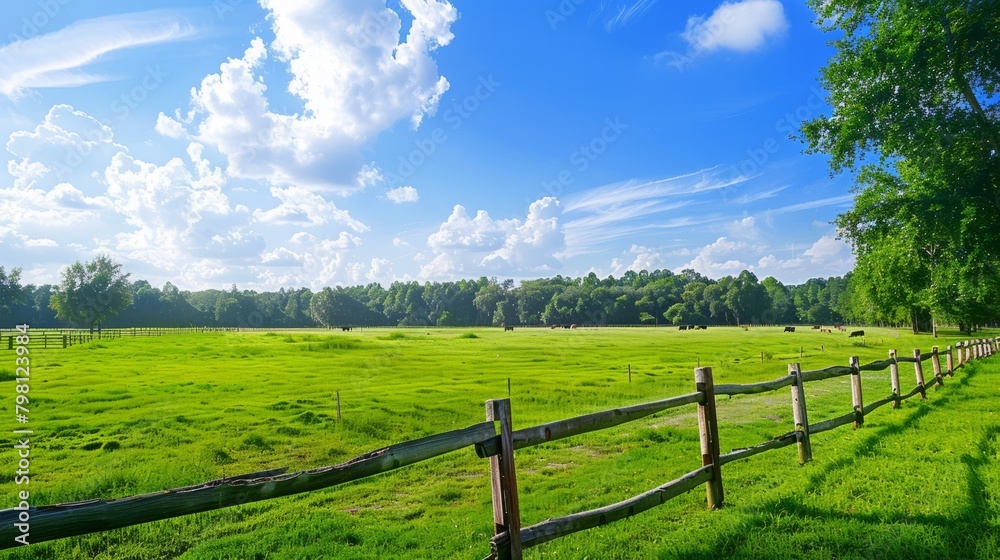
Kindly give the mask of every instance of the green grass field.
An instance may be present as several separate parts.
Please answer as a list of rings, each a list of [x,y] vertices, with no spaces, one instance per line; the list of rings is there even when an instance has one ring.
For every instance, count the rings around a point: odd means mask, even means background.
[[[369,329],[351,332],[202,333],[94,342],[66,349],[32,352],[32,505],[133,495],[281,466],[296,470],[337,463],[382,446],[482,422],[486,399],[504,397],[511,379],[514,428],[692,392],[695,365],[713,366],[716,383],[745,383],[781,377],[789,363],[799,361],[805,369],[884,359],[892,347],[902,356],[961,340],[953,331],[938,339],[867,327],[866,345],[845,335],[758,329],[713,328],[697,332],[651,329],[517,329]],[[528,558],[1000,558],[1000,357],[964,368],[924,401],[908,399],[899,411],[884,407],[869,415],[862,430],[845,427],[813,437],[814,462],[799,467],[794,445],[724,466],[725,508],[707,512],[701,488],[635,517],[548,543],[526,552]],[[488,466],[471,448],[396,471],[335,488],[2,552],[2,558],[240,558],[481,558],[488,553],[492,526]],[[523,524],[606,505],[647,490],[701,466],[695,407],[690,405],[611,429],[518,451],[516,457]],[[789,390],[718,400],[722,451],[752,445],[792,429]],[[811,423],[851,411],[850,381],[839,378],[805,386]],[[0,352],[0,402],[7,427],[14,430],[13,352]],[[890,394],[888,371],[863,375],[866,403]],[[14,475],[16,454],[5,444],[0,466]],[[912,364],[900,364],[904,392],[914,385]],[[13,507],[16,486],[7,482],[1,506]],[[335,391],[341,391],[343,421],[336,422]]]

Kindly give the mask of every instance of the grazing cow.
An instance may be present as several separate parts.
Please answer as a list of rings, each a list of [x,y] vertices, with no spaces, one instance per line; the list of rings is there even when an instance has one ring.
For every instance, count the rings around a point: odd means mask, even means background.
[[[687,326],[685,325],[681,325],[677,328],[681,331],[683,331],[687,330]]]
[[[707,330],[707,326],[705,325],[701,325],[697,327],[699,328],[697,329],[703,330]]]
[[[562,324],[562,328],[566,329],[570,329],[571,327],[572,326],[568,324],[564,324],[563,326]]]
[[[795,327],[793,326],[785,326],[783,332],[795,332]]]
[[[697,328],[693,325],[688,325],[688,330],[694,330]]]
[[[552,324],[550,328],[553,329],[555,329],[559,327],[555,324]]]
[[[849,334],[849,338],[858,337],[864,337],[866,333],[862,330],[858,330],[860,331],[853,331]]]
[[[512,326],[504,326],[504,331],[513,331],[514,329],[514,327]]]
[[[575,324],[571,324],[569,328],[572,329],[576,329],[577,327],[577,325]]]
[[[352,330],[352,327],[346,326],[348,327],[341,327],[342,331],[347,332]]]
[[[813,325],[812,328],[813,330],[817,330],[821,329],[821,326],[819,325]]]

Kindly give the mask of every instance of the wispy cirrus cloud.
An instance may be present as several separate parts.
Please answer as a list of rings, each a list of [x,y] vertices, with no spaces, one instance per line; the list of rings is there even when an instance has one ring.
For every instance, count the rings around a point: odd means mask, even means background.
[[[195,27],[182,16],[172,11],[155,10],[88,19],[76,22],[60,30],[24,40],[17,40],[0,48],[0,92],[12,98],[20,97],[24,91],[34,88],[73,87],[110,80],[108,76],[88,72],[82,68],[114,51],[186,38],[196,33]]]
[[[652,231],[681,228],[720,221],[722,217],[708,213],[698,213],[697,218],[684,208],[706,202],[698,196],[739,185],[751,178],[741,175],[733,175],[719,167],[715,167],[660,180],[642,183],[634,181],[613,184],[589,190],[570,197],[565,201],[565,215],[566,247],[563,256],[568,257],[587,253],[608,241]]]
[[[621,4],[614,6],[612,14],[605,22],[605,28],[609,31],[628,25],[632,21],[637,20],[643,16],[646,12],[656,4],[659,0],[637,0],[631,3]]]
[[[854,199],[854,195],[849,194],[840,196],[821,199],[786,206],[768,210],[767,214],[772,215],[777,215],[830,206],[849,206]]]

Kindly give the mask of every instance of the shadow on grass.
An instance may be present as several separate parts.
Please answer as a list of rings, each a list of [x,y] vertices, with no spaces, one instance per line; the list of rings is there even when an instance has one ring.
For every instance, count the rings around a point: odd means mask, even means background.
[[[964,467],[967,497],[956,515],[916,515],[905,512],[889,512],[877,514],[858,514],[835,509],[820,508],[806,504],[804,495],[785,496],[744,509],[747,519],[728,531],[716,533],[709,547],[696,552],[661,553],[659,558],[676,558],[686,560],[725,558],[757,558],[780,554],[784,557],[873,558],[997,558],[997,552],[982,541],[997,532],[995,521],[1000,514],[991,505],[991,490],[981,470],[994,464],[1000,432],[1000,425],[984,426],[974,447],[976,456],[965,453],[959,458]],[[963,401],[974,397],[959,392],[924,401],[901,422],[880,428],[857,444],[849,456],[837,458],[809,477],[804,493],[819,492],[831,474],[844,469],[864,467],[864,459],[880,455],[879,442],[888,437],[900,435],[915,427],[932,411],[946,407],[953,401]],[[965,374],[948,385],[966,388],[980,368],[968,368]]]

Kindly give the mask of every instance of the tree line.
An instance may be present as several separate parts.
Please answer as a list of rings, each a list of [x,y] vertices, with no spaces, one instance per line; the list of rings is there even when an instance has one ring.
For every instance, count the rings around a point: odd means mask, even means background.
[[[104,256],[87,263],[76,263],[64,272],[61,285],[20,286],[20,269],[7,273],[0,267],[0,311],[16,322],[26,322],[37,327],[257,327],[268,328],[374,326],[640,325],[847,324],[910,324],[926,331],[933,319],[928,312],[912,323],[909,314],[898,314],[899,321],[886,320],[894,315],[871,307],[867,298],[859,297],[859,277],[851,272],[842,277],[811,279],[800,285],[785,285],[772,276],[760,281],[751,270],[714,280],[689,269],[676,274],[670,270],[632,271],[602,279],[593,273],[577,278],[558,276],[519,282],[489,278],[443,282],[395,281],[386,288],[377,283],[345,287],[328,287],[315,292],[307,288],[284,288],[267,293],[233,287],[227,290],[182,291],[169,282],[159,289],[144,280],[130,281],[119,265]],[[996,321],[1000,307],[995,299],[991,307],[973,317],[933,317],[968,329]]]

